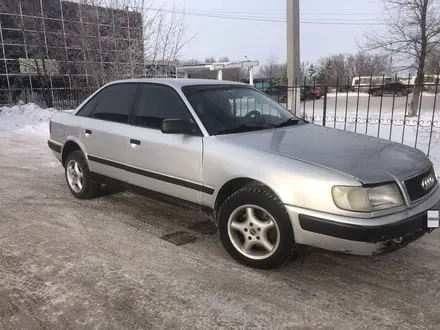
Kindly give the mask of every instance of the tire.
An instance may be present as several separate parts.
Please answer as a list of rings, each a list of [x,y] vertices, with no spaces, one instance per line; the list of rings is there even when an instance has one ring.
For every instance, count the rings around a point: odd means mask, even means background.
[[[299,256],[297,247],[295,243],[292,225],[286,209],[279,199],[270,191],[264,187],[257,186],[240,189],[234,193],[224,202],[219,211],[218,218],[218,226],[221,241],[226,251],[237,261],[242,264],[253,268],[270,270],[282,266],[294,258]],[[253,209],[253,219],[249,221],[248,209]],[[251,246],[251,250],[245,251],[244,247],[247,241]],[[266,219],[260,216],[266,211]],[[273,223],[275,224],[272,228],[267,230]],[[238,219],[243,222],[234,221],[233,219]],[[264,247],[262,247],[263,243],[268,244]],[[232,228],[237,226],[241,229]]]
[[[92,176],[87,163],[85,157],[81,151],[74,151],[67,156],[65,163],[65,174],[66,182],[72,195],[79,199],[89,199],[98,196],[100,191],[101,184],[98,182],[92,180]],[[80,187],[77,183],[75,186],[72,182],[72,178],[71,165],[75,167],[74,163],[78,165],[79,171],[72,170],[76,176],[76,182],[82,182]]]

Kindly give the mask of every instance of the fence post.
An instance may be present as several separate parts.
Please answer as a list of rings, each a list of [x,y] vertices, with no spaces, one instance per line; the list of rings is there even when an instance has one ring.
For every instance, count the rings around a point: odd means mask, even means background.
[[[325,86],[324,89],[324,98],[323,103],[324,101],[323,108],[323,125],[324,127],[326,126],[326,122],[327,106],[327,100],[328,86]]]

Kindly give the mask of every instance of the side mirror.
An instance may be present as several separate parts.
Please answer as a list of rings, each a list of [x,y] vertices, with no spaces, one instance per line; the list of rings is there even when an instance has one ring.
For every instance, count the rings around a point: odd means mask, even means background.
[[[186,120],[180,119],[166,119],[161,122],[161,132],[165,134],[190,134],[196,132],[196,125]]]

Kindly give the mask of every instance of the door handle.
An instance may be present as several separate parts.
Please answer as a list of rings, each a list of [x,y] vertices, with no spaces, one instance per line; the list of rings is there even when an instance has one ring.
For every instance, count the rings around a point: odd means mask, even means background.
[[[130,139],[130,143],[132,144],[139,145],[142,143],[138,140],[132,139]]]
[[[87,135],[91,135],[92,133],[93,132],[89,129],[85,129],[85,134]]]

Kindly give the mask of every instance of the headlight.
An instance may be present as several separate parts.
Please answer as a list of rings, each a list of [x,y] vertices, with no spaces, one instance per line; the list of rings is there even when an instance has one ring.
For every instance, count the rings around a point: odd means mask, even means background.
[[[400,190],[396,183],[389,184],[370,188],[343,186],[334,186],[332,189],[333,200],[338,208],[350,211],[361,212],[369,212],[381,210],[403,205],[404,203]]]

